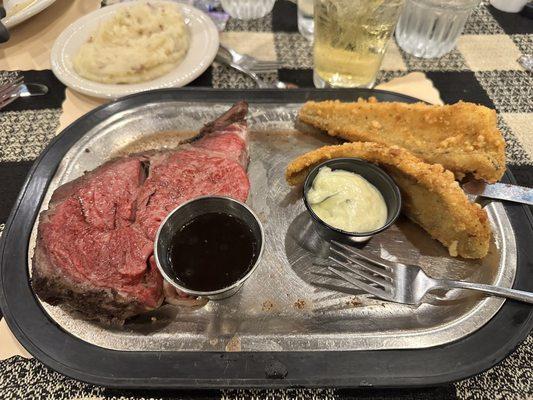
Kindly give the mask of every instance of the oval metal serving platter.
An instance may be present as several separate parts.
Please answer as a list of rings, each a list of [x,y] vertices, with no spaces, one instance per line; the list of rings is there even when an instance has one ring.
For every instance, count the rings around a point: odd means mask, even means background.
[[[375,95],[379,100],[413,102],[417,99],[386,92],[367,90],[207,90],[168,89],[129,96],[86,114],[53,140],[34,165],[5,228],[1,249],[0,304],[10,327],[22,344],[37,358],[62,373],[91,383],[122,387],[343,386],[395,386],[428,385],[459,379],[477,373],[499,361],[524,339],[533,324],[529,306],[457,291],[448,292],[445,300],[438,296],[418,308],[378,301],[343,287],[342,292],[332,291],[328,281],[316,281],[314,255],[308,249],[316,245],[300,197],[300,189],[289,189],[282,176],[287,163],[296,156],[333,140],[315,132],[300,133],[293,129],[295,116],[302,103],[310,99],[353,99]],[[233,102],[243,99],[250,103],[251,157],[249,172],[252,188],[248,202],[262,220],[266,233],[266,247],[262,265],[237,296],[193,311],[166,306],[150,314],[130,320],[123,328],[110,328],[89,322],[58,307],[39,302],[29,286],[29,271],[38,211],[45,209],[53,189],[114,156],[147,148],[176,145],[176,134],[156,134],[160,131],[192,131],[219,114]],[[532,290],[531,251],[526,244],[533,239],[530,211],[524,206],[492,203],[487,208],[495,236],[488,256],[479,263],[449,258],[444,249],[406,219],[370,242],[368,249],[382,255],[393,254],[403,261],[416,262],[432,275],[486,282]],[[509,172],[504,179],[513,182]]]

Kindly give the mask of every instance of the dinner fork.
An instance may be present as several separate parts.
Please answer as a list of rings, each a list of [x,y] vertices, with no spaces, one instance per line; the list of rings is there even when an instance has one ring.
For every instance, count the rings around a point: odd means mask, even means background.
[[[270,88],[271,89],[286,89],[289,87],[284,82],[278,81],[271,83],[265,81],[258,76],[256,72],[252,71],[246,67],[242,65],[234,63],[231,59],[228,59],[225,55],[218,52],[215,58],[215,61],[228,66],[234,69],[243,73],[253,79],[257,86],[258,87],[264,89]]]
[[[23,76],[18,76],[18,77],[10,81],[0,85],[0,109],[6,106],[19,97],[20,93],[20,88],[23,83]]]
[[[486,294],[513,299],[533,304],[533,293],[518,290],[499,287],[491,285],[444,279],[435,279],[430,277],[418,266],[389,261],[366,254],[359,250],[332,240],[330,249],[331,253],[328,259],[351,273],[344,272],[329,265],[328,270],[358,288],[383,300],[406,304],[412,304],[417,305],[423,302],[424,296],[431,291],[439,289],[454,289],[452,288],[475,290]]]
[[[19,76],[14,80],[7,82],[0,86],[0,109],[6,106],[12,102],[20,97],[27,97],[44,95],[48,93],[48,88],[46,85],[35,83],[23,83],[23,77]]]
[[[257,73],[272,72],[276,72],[282,65],[278,62],[274,61],[270,61],[260,60],[252,56],[246,54],[242,54],[233,49],[220,44],[218,52],[221,56],[229,60],[235,64],[239,65],[253,72]]]

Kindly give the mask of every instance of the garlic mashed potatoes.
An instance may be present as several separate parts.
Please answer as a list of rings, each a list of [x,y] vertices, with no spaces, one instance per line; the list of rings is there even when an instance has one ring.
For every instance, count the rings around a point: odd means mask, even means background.
[[[378,189],[359,174],[343,170],[332,170],[328,167],[322,167],[316,176],[310,189],[307,193],[307,200],[314,213],[323,221],[329,225],[347,232],[360,233],[369,232],[380,228],[385,225],[388,213],[387,206],[382,194]]]
[[[182,61],[189,48],[189,33],[183,18],[176,5],[171,3],[158,2],[152,3],[148,2],[137,5],[119,9],[115,15],[101,24],[97,30],[86,43],[82,45],[74,59],[74,69],[81,76],[92,81],[115,84],[139,83],[151,80],[166,74]]]

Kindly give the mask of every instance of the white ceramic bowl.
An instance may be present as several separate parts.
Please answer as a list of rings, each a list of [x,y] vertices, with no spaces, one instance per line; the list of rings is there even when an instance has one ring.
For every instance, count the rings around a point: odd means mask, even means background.
[[[499,10],[509,13],[517,13],[521,11],[525,6],[528,2],[528,0],[490,0],[490,4]]]
[[[31,3],[25,8],[18,12],[12,15],[9,15],[12,2],[8,2],[4,0],[4,7],[8,14],[2,21],[2,22],[6,28],[11,28],[15,26],[37,14],[53,4],[57,0],[36,0]]]
[[[203,12],[193,7],[175,2],[170,2],[180,9],[190,34],[190,46],[187,54],[180,64],[168,73],[158,78],[141,83],[131,84],[108,84],[91,81],[78,75],[73,67],[73,60],[79,49],[97,29],[102,22],[108,19],[121,7],[131,7],[135,2],[124,2],[99,9],[84,16],[66,28],[56,40],[51,51],[51,60],[52,70],[59,80],[72,89],[84,94],[95,97],[114,99],[123,96],[148,90],[172,87],[181,87],[191,82],[204,72],[213,62],[219,47],[219,34],[212,20]]]

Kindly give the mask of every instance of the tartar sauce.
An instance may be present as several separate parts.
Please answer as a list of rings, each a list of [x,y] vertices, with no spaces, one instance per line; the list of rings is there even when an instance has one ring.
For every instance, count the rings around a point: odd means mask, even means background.
[[[307,194],[307,201],[314,213],[323,221],[333,227],[349,232],[360,233],[372,231],[381,227],[385,224],[387,217],[387,206],[382,195],[377,188],[361,176],[355,173],[343,170],[332,170],[328,167],[322,167],[316,176],[310,189]]]

